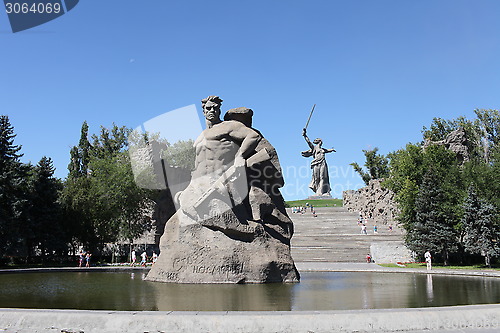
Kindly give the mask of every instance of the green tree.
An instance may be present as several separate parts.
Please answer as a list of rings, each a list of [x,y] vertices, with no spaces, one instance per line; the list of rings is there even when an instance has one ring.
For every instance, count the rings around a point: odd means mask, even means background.
[[[477,119],[475,122],[477,135],[481,144],[485,161],[489,163],[493,155],[500,152],[500,114],[498,110],[491,110],[477,109],[473,111],[476,113]]]
[[[88,127],[85,122],[82,128],[82,136],[78,147],[74,147],[71,151],[74,156],[69,166],[69,170],[82,170],[86,168],[87,172],[70,172],[63,191],[63,200],[67,214],[77,221],[74,234],[76,239],[92,250],[102,249],[105,243],[115,242],[121,239],[132,239],[140,235],[150,227],[150,219],[147,214],[154,192],[139,188],[135,183],[127,148],[128,148],[127,137],[130,131],[126,128],[115,125],[110,129],[101,127],[99,135],[92,135],[92,143],[87,144]],[[85,164],[84,153],[88,151],[88,162]]]
[[[69,177],[74,178],[86,176],[88,172],[88,166],[90,158],[90,151],[91,147],[90,143],[88,139],[88,132],[89,128],[87,123],[85,120],[82,125],[80,138],[78,146],[71,147],[70,154],[71,159],[68,167],[69,173]]]
[[[135,182],[131,167],[129,156],[127,152],[121,152],[109,157],[93,159],[91,163],[92,168],[91,187],[90,193],[94,199],[94,204],[92,208],[92,214],[95,218],[96,223],[95,228],[102,242],[114,242],[121,238],[126,239],[133,239],[139,236],[145,231],[151,229],[151,221],[148,212],[152,203],[151,198],[154,192],[139,188]]]
[[[454,227],[455,221],[455,216],[448,203],[449,198],[446,192],[441,186],[442,179],[436,172],[433,167],[427,170],[424,176],[415,201],[415,221],[411,228],[407,230],[406,239],[406,243],[411,250],[419,253],[423,253],[428,250],[434,253],[440,253],[444,261],[444,265],[448,265],[449,259],[449,254],[457,249],[457,238],[458,234]]]
[[[163,157],[169,165],[174,166],[185,168],[189,170],[194,170],[196,153],[193,140],[181,140],[173,144],[167,143],[166,149],[163,153]]]
[[[128,146],[128,141],[127,139],[131,131],[131,130],[126,128],[125,126],[119,127],[114,123],[110,130],[101,125],[99,135],[93,134],[92,137],[92,143],[90,146],[89,154],[93,157],[98,158],[106,158],[110,156],[113,156],[120,152],[124,151]]]
[[[471,138],[475,136],[474,132],[475,130],[472,122],[464,117],[460,117],[452,120],[447,120],[440,118],[434,118],[429,128],[425,126],[423,127],[422,132],[423,138],[424,140],[437,141],[445,140],[448,135],[452,132],[456,130],[461,127],[466,131],[467,136]]]
[[[500,198],[497,193],[500,193],[500,177],[497,176],[500,174],[500,115],[498,110],[474,110],[478,118],[473,122],[475,136],[474,145],[474,158],[469,162],[464,164],[464,170],[465,178],[470,183],[475,184],[475,189],[479,196],[495,206],[497,210],[500,209]]]
[[[500,193],[500,176],[500,164],[498,158],[498,154],[493,154],[489,163],[479,160],[471,161],[463,165],[464,180],[469,183],[473,183],[475,186],[475,190],[478,195],[494,205],[499,209],[500,207],[500,198],[497,193]]]
[[[383,184],[395,192],[395,199],[400,210],[398,221],[407,230],[406,241],[408,247],[416,252],[421,253],[428,249],[442,254],[446,264],[451,250],[455,250],[458,248],[440,238],[440,234],[448,235],[456,233],[459,227],[459,222],[461,214],[461,208],[460,204],[464,195],[464,189],[462,172],[454,153],[442,146],[432,145],[424,149],[418,145],[408,144],[406,148],[391,154],[390,161],[390,176]],[[449,241],[457,243],[457,237],[452,237]],[[435,222],[437,231],[432,227]],[[433,185],[436,192],[431,192]],[[428,236],[433,231],[433,238]]]
[[[398,216],[399,223],[407,230],[411,229],[415,219],[415,201],[425,170],[424,157],[424,153],[422,149],[419,145],[412,144],[408,144],[405,148],[389,154],[390,166],[390,176],[383,184],[395,193],[395,200],[398,204],[400,212]]]
[[[26,226],[26,251],[29,256],[37,255],[35,251],[39,252],[43,260],[46,256],[63,255],[67,252],[69,240],[67,237],[66,228],[62,216],[62,210],[59,201],[59,193],[62,188],[62,182],[53,175],[55,170],[51,158],[43,157],[39,162],[32,170],[30,179],[29,208],[29,220]]]
[[[20,162],[21,153],[20,155],[21,146],[14,144],[15,135],[13,126],[10,123],[8,116],[0,115],[0,256],[7,254],[18,254],[23,247],[22,245],[24,237],[23,225],[26,220],[26,206],[28,201],[26,197],[27,184],[26,180],[29,169],[29,167]]]
[[[466,232],[463,218],[466,214],[463,202],[467,194],[467,186],[471,183],[475,184],[479,196],[495,206],[496,211],[500,210],[500,176],[500,116],[498,110],[474,110],[478,118],[472,121],[462,117],[451,120],[435,118],[429,128],[423,127],[423,141],[441,141],[440,144],[408,144],[405,148],[389,154],[389,175],[382,184],[395,192],[395,198],[400,211],[398,220],[407,232],[406,240],[409,247],[419,252],[429,249],[442,255],[446,262],[450,252],[461,250]],[[449,134],[460,128],[464,130],[466,139],[462,142],[467,146],[469,160],[464,162],[458,160],[455,153],[446,148],[447,138]],[[442,241],[439,235],[430,234],[434,230],[429,223],[435,223],[443,235],[454,235],[450,238],[455,244]],[[433,178],[436,193],[431,193],[431,183],[428,177]],[[435,197],[439,199],[431,201],[430,197]]]
[[[91,145],[88,139],[88,132],[89,128],[87,122],[84,121],[81,128],[79,144],[70,149],[70,162],[68,166],[69,174],[63,185],[63,189],[61,192],[61,202],[63,209],[64,221],[72,221],[67,226],[67,233],[71,240],[73,247],[73,253],[76,253],[76,243],[82,243],[93,249],[97,248],[98,240],[92,226],[92,217],[90,214],[93,199],[89,196],[90,190],[89,167],[90,153]]]
[[[366,172],[355,162],[350,164],[354,169],[362,178],[366,185],[368,185],[369,181],[373,179],[379,179],[387,177],[389,174],[389,169],[388,165],[389,161],[387,157],[383,155],[378,154],[378,148],[376,147],[371,150],[363,150],[366,160],[364,165],[368,171]]]
[[[484,256],[486,265],[491,267],[491,258],[500,255],[500,228],[498,222],[498,215],[496,214],[494,206],[487,202],[483,199],[479,198],[473,185],[469,187],[468,195],[464,203],[464,215],[461,222],[464,232],[463,242],[466,251],[475,254],[480,254]]]
[[[434,118],[430,128],[423,127],[422,131],[424,142],[437,142],[444,143],[450,133],[459,129],[463,129],[465,133],[465,141],[464,143],[467,148],[468,157],[472,159],[480,157],[482,158],[483,153],[482,152],[481,134],[477,122],[470,121],[464,117],[460,117],[452,120],[445,120],[441,118]]]

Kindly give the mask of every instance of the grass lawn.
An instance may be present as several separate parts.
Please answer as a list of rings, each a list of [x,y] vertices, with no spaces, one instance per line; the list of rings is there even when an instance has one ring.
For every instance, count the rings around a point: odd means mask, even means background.
[[[494,267],[490,268],[484,265],[475,265],[453,266],[445,266],[442,264],[436,264],[432,264],[433,269],[456,269],[479,270],[500,270],[500,267]],[[426,268],[426,263],[404,263],[405,267],[402,267],[395,264],[377,264],[380,266],[385,267],[408,268]]]
[[[286,201],[287,207],[301,206],[305,206],[306,202],[314,206],[315,207],[342,207],[343,203],[342,204],[342,199],[321,199],[317,200],[304,200]]]

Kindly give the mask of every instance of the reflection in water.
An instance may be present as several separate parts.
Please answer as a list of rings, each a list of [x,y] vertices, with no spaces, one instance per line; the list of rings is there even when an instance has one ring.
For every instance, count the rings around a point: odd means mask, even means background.
[[[210,285],[202,284],[174,284],[147,282],[154,288],[155,292],[156,302],[158,310],[163,311],[175,309],[180,310],[223,311],[234,309],[240,311],[291,311],[291,290],[294,286],[290,284],[267,284],[263,285],[251,284],[245,285],[223,284]]]
[[[296,284],[255,284],[243,285],[221,284],[170,284],[142,281],[146,273],[114,272],[59,272],[55,273],[0,274],[0,307],[127,310],[165,311],[173,310],[208,311],[282,311],[364,309],[418,307],[494,303],[500,303],[500,278],[446,276],[423,274],[417,274],[353,272],[332,272],[302,273],[301,282]]]
[[[330,273],[311,273],[302,277],[300,287],[294,289],[293,302],[292,310],[322,310],[345,309],[360,309],[393,308],[406,307],[408,296],[412,291],[411,282],[414,274],[393,274],[361,272],[352,273],[338,272]]]
[[[427,274],[427,298],[429,302],[433,302],[432,301],[434,297],[433,288],[433,280],[432,274]]]

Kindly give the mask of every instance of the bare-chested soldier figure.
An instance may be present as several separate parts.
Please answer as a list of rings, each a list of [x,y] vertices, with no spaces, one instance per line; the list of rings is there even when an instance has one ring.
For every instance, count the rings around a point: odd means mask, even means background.
[[[221,121],[220,116],[220,109],[222,101],[218,96],[210,96],[202,100],[202,105],[207,127],[195,141],[194,146],[196,151],[195,168],[192,174],[192,179],[189,185],[179,196],[180,208],[191,217],[197,216],[201,219],[223,213],[240,202],[248,193],[240,193],[248,191],[246,176],[240,174],[244,169],[245,161],[254,151],[260,139],[260,135],[255,131],[237,121]],[[218,200],[210,200],[206,205],[205,217],[195,212],[194,208],[199,205],[199,200],[216,187],[215,194],[219,196]],[[228,190],[225,194],[220,191],[220,180],[226,176],[225,171],[234,166],[238,171],[227,176],[232,177],[224,186]],[[230,182],[230,188],[227,187]],[[239,194],[239,202],[237,197]],[[238,185],[239,180],[241,185]]]

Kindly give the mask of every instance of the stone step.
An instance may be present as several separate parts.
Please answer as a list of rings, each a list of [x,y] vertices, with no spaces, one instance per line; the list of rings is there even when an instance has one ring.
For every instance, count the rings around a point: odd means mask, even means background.
[[[378,225],[379,230],[378,234],[373,234],[373,224],[368,221],[367,228],[367,234],[361,234],[361,228],[357,222],[359,215],[356,213],[349,212],[343,207],[324,207],[319,208],[315,208],[317,216],[316,218],[309,212],[302,214],[295,214],[288,210],[289,215],[294,223],[295,231],[291,241],[291,253],[295,261],[316,262],[365,262],[366,254],[370,252],[370,244],[377,242],[385,242],[389,241],[400,242],[403,238],[403,233],[394,225],[394,232],[389,232],[387,225]]]

